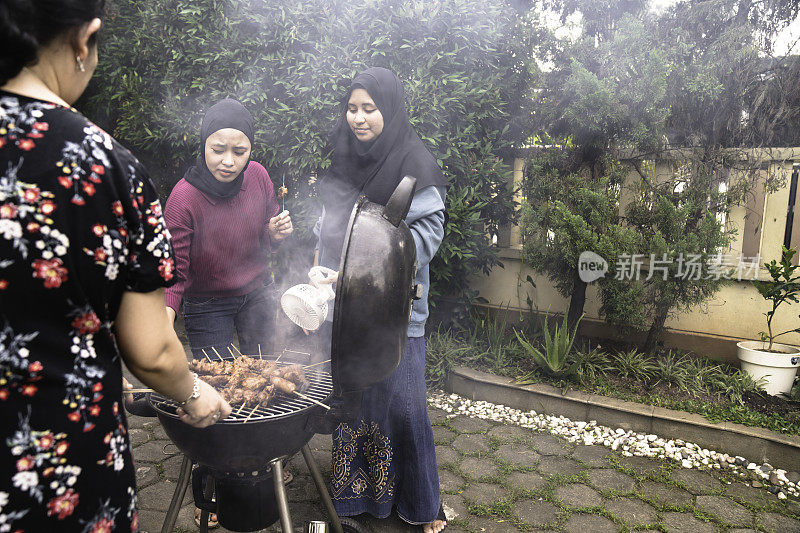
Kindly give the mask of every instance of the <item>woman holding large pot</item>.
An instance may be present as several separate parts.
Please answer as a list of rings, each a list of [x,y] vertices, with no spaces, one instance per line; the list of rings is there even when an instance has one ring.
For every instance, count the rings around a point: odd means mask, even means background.
[[[425,533],[437,533],[447,527],[441,505],[433,434],[426,407],[424,328],[428,313],[429,264],[444,236],[446,180],[436,161],[413,130],[406,112],[402,83],[392,71],[377,67],[367,69],[354,78],[332,135],[333,159],[330,169],[319,183],[324,212],[317,227],[320,265],[337,270],[350,214],[357,197],[363,193],[372,202],[385,205],[397,185],[407,175],[417,178],[416,190],[406,220],[415,240],[418,270],[415,283],[423,285],[423,298],[414,301],[405,352],[399,366],[390,377],[364,392],[359,420],[341,425],[333,433],[333,465],[332,496],[337,513],[344,517],[366,513],[381,518],[387,517],[395,506],[399,516],[408,523],[421,525]]]
[[[189,372],[185,355],[164,309],[164,287],[173,282],[173,253],[154,188],[142,164],[107,134],[69,106],[84,90],[97,64],[96,38],[104,8],[103,0],[68,0],[32,1],[8,0],[0,3],[0,406],[0,524],[8,531],[137,531],[136,485],[122,400],[122,373],[119,356],[142,382],[182,404],[181,419],[197,427],[207,426],[230,414],[230,407],[215,390]]]

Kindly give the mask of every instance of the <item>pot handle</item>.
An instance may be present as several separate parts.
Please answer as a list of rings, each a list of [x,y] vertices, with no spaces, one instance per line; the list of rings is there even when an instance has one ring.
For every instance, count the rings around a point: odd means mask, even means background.
[[[416,178],[409,176],[405,176],[398,185],[390,197],[383,211],[382,216],[397,228],[402,220],[403,221],[408,213],[415,192],[416,184]]]
[[[195,506],[200,509],[213,513],[217,512],[216,502],[212,499],[207,499],[204,493],[204,488],[211,480],[211,472],[209,468],[203,465],[197,465],[192,474],[192,489]]]

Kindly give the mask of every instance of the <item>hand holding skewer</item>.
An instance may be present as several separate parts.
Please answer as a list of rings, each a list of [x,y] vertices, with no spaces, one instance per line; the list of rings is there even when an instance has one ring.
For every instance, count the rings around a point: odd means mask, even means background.
[[[270,238],[276,241],[281,241],[290,235],[293,231],[292,222],[288,211],[285,210],[269,220],[268,227]]]

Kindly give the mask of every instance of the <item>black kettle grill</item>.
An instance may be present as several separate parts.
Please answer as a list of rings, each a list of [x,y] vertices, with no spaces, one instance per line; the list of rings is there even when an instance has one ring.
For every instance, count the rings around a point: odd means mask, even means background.
[[[301,451],[336,533],[363,531],[354,521],[336,515],[326,486],[307,443],[315,433],[330,433],[340,422],[356,419],[362,391],[388,377],[398,366],[404,350],[412,300],[422,295],[413,282],[416,272],[416,249],[412,234],[404,222],[414,194],[416,179],[405,176],[384,207],[359,197],[352,211],[343,246],[336,292],[331,342],[331,373],[308,369],[306,376],[312,386],[303,394],[318,402],[328,402],[331,410],[325,410],[313,401],[290,396],[280,396],[266,407],[235,409],[231,416],[207,428],[197,429],[181,422],[176,412],[177,403],[153,392],[147,397],[167,435],[184,455],[180,476],[161,533],[172,531],[191,476],[195,503],[202,510],[201,531],[207,531],[207,515],[214,511],[221,526],[233,531],[254,531],[268,527],[279,519],[284,532],[293,532],[283,478],[282,461]],[[192,463],[199,464],[192,473]]]

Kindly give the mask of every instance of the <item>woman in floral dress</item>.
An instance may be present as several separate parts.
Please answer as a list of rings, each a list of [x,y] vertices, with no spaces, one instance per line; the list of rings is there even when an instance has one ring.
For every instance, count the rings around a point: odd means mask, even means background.
[[[165,314],[163,289],[173,278],[173,255],[158,199],[143,166],[107,134],[70,107],[84,89],[97,63],[96,33],[101,25],[102,0],[67,0],[44,2],[9,0],[0,4],[0,532],[69,532],[138,531],[135,482],[125,414],[120,405],[122,382],[120,355],[139,380],[183,404],[182,420],[201,428],[230,413],[230,406],[210,387],[189,372],[184,352]]]

